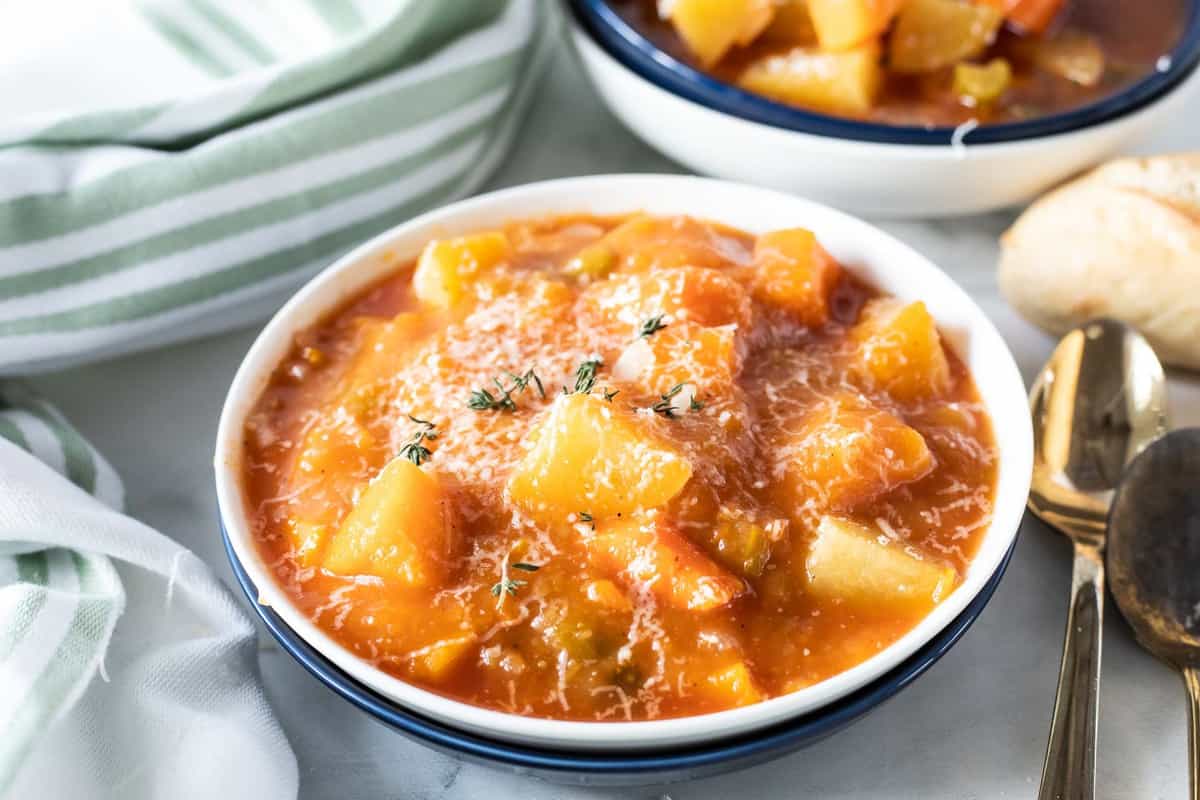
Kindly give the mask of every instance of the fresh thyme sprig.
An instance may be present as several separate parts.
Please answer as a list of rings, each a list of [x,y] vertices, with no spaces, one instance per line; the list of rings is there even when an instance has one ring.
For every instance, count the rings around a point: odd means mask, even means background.
[[[515,596],[519,588],[527,585],[527,581],[519,579],[511,579],[506,577],[492,586],[491,591],[492,596],[499,598],[504,594],[511,596]]]
[[[429,421],[420,419],[408,413],[408,418],[418,425],[418,429],[411,439],[400,448],[399,455],[411,461],[418,466],[431,457],[432,453],[422,442],[437,440],[436,425]]]
[[[493,378],[493,382],[499,393],[494,395],[488,388],[482,388],[472,391],[467,402],[468,407],[476,411],[493,410],[517,411],[517,406],[513,396],[523,393],[532,381],[542,399],[546,396],[543,384],[532,367],[521,376],[508,371],[504,373],[512,380],[512,387],[507,387],[497,378]]]
[[[515,596],[519,588],[526,586],[528,582],[522,579],[509,578],[506,569],[500,580],[491,587],[491,594],[502,602],[504,596]],[[509,565],[513,569],[530,573],[538,571],[541,566],[525,562],[517,562]]]
[[[701,410],[705,407],[704,403],[696,399],[695,394],[690,398],[689,405],[689,411],[696,412]]]
[[[595,384],[597,371],[603,362],[598,358],[590,358],[582,361],[577,368],[575,378],[575,384],[573,392],[563,386],[563,394],[590,394]]]
[[[676,414],[672,401],[683,389],[685,384],[681,383],[676,385],[660,396],[660,400],[650,407],[653,412],[661,414],[668,418],[674,418]]]
[[[668,323],[663,321],[664,315],[658,314],[648,318],[641,323],[639,327],[638,338],[647,338],[660,330],[668,327]]]
[[[603,396],[606,401],[612,402],[615,397],[620,393],[620,390],[611,390],[611,389],[603,392]]]
[[[581,521],[590,525],[592,530],[595,530],[596,527],[593,515],[587,512],[580,511],[578,515]]]

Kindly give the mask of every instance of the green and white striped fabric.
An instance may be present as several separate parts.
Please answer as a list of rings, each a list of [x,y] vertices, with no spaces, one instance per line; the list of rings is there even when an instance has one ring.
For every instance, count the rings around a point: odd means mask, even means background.
[[[503,155],[560,24],[551,0],[42,0],[22,12],[33,19],[0,29],[0,94],[7,106],[0,120],[0,375],[50,368],[206,334],[265,317],[302,282],[356,243],[418,212],[471,192]]]
[[[165,797],[233,800],[295,797],[299,780],[295,759],[258,683],[254,627],[232,596],[196,556],[163,535],[120,513],[124,489],[112,468],[55,410],[12,383],[0,383],[0,798],[119,800]]]
[[[27,539],[0,538],[0,731],[0,796],[5,792],[41,731],[74,703],[97,669],[125,603],[123,588],[109,557],[87,551],[50,546],[39,531],[30,531]],[[10,446],[15,445],[106,505],[120,511],[124,489],[111,467],[54,409],[11,386],[0,387],[0,441],[0,462],[13,463]]]

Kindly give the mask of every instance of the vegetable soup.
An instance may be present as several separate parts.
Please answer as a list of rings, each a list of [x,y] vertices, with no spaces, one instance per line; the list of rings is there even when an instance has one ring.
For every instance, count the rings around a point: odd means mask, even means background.
[[[1104,98],[1163,66],[1160,59],[1176,45],[1186,17],[1187,0],[1145,0],[1134,7],[1123,0],[610,0],[610,4],[631,24],[669,54],[745,90],[806,109],[889,124],[927,126],[1018,121],[1064,111]]]
[[[802,227],[753,235],[689,217],[556,217],[430,242],[420,255],[297,337],[245,424],[243,468],[251,530],[276,579],[314,623],[355,654],[398,678],[457,700],[512,713],[570,720],[650,720],[731,709],[809,686],[868,659],[911,629],[958,586],[989,524],[998,466],[990,419],[961,360],[944,343],[925,305],[884,296],[842,267]]]

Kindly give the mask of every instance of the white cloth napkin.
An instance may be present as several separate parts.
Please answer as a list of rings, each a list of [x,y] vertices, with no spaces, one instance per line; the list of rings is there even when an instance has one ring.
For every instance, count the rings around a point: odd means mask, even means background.
[[[298,785],[297,763],[259,685],[254,627],[228,591],[196,556],[161,534],[119,512],[123,490],[113,470],[71,427],[44,404],[7,386],[0,411],[0,732],[0,796],[17,800],[158,800],[266,800],[295,797]]]

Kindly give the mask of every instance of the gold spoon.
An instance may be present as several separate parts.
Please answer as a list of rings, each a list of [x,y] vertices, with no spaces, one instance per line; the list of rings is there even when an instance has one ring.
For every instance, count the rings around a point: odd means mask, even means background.
[[[1127,325],[1106,318],[1087,323],[1065,334],[1030,391],[1036,451],[1029,507],[1041,519],[1069,537],[1074,545],[1072,589],[1057,692],[1039,796],[1040,800],[1090,800],[1094,794],[1104,588],[1103,552],[1109,504],[1126,463],[1166,430],[1165,381],[1161,365],[1147,342]]]
[[[1117,604],[1141,645],[1182,672],[1189,697],[1189,739],[1190,799],[1200,800],[1200,428],[1174,431],[1153,444],[1128,467],[1116,495],[1110,515],[1107,563]]]

